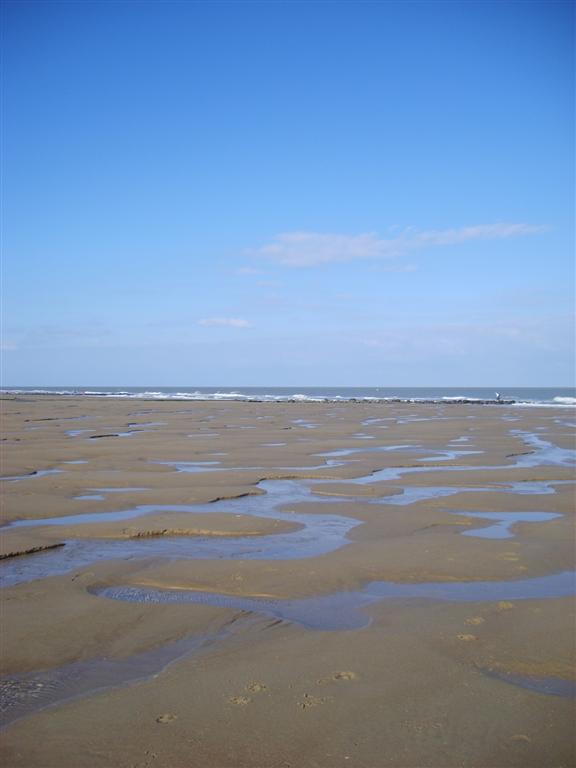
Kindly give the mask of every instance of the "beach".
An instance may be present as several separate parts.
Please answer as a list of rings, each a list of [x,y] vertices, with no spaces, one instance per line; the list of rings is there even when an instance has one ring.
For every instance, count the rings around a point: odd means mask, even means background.
[[[3,396],[1,550],[3,640],[1,649],[4,726],[0,738],[3,766],[18,768],[381,768],[570,768],[576,761],[573,727],[575,674],[574,547],[574,409],[449,402],[307,402],[163,401],[21,393]]]

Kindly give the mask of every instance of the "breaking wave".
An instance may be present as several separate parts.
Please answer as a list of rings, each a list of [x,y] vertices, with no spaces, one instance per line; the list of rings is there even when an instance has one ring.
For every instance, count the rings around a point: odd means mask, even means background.
[[[564,407],[576,407],[576,397],[572,395],[572,390],[530,389],[526,388],[508,389],[499,395],[492,389],[482,388],[443,389],[439,388],[381,388],[371,387],[347,388],[337,387],[292,389],[283,387],[197,388],[176,387],[150,388],[139,387],[117,388],[109,387],[95,388],[22,387],[1,389],[0,393],[16,395],[73,396],[142,400],[209,401],[285,402],[336,402],[411,403],[498,405]]]

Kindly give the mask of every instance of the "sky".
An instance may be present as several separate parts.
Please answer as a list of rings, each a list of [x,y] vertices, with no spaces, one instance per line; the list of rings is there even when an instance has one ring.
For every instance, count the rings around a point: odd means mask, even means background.
[[[2,6],[2,386],[202,386],[568,386],[574,383],[574,5],[558,1],[288,2],[139,2],[36,2],[5,0]]]

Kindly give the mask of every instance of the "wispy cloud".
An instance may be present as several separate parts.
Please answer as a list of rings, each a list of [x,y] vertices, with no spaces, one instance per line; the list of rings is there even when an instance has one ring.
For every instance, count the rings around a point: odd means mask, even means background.
[[[381,236],[373,232],[355,235],[311,232],[290,232],[276,235],[271,242],[251,251],[251,255],[265,258],[276,263],[293,267],[305,267],[357,260],[376,260],[397,257],[416,250],[437,246],[454,245],[477,240],[498,240],[544,232],[545,227],[535,225],[508,223],[497,223],[439,230],[419,231],[413,228],[396,230],[388,236]]]
[[[371,333],[357,339],[358,345],[369,349],[383,360],[422,360],[443,357],[468,357],[480,351],[486,353],[497,348],[501,351],[524,350],[544,351],[565,350],[567,346],[566,332],[570,325],[565,318],[553,318],[548,317],[530,321],[470,322],[436,323],[430,322],[411,325],[399,325]]]
[[[205,318],[198,320],[198,324],[203,326],[224,327],[245,328],[250,327],[250,323],[246,319],[230,317],[214,317],[212,318]]]
[[[105,346],[109,341],[112,335],[110,329],[97,321],[87,323],[78,323],[73,326],[46,325],[28,326],[12,326],[5,329],[6,335],[0,349],[2,351],[13,351],[25,349],[62,348],[80,345],[84,347],[96,347]]]

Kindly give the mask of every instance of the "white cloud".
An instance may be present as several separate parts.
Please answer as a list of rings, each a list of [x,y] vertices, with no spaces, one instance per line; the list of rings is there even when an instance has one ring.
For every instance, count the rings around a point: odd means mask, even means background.
[[[217,326],[221,327],[228,326],[226,327],[245,328],[250,327],[250,323],[246,320],[242,318],[224,317],[214,317],[212,318],[205,318],[198,320],[198,324],[204,326],[210,326],[214,327]]]
[[[304,267],[363,259],[368,260],[388,259],[419,249],[436,246],[451,245],[478,240],[493,240],[537,233],[543,231],[545,227],[525,224],[498,223],[440,230],[417,231],[413,227],[398,231],[395,227],[393,235],[384,238],[373,232],[355,235],[308,232],[290,232],[276,235],[271,242],[251,251],[251,255],[262,257],[283,265],[295,267]]]

